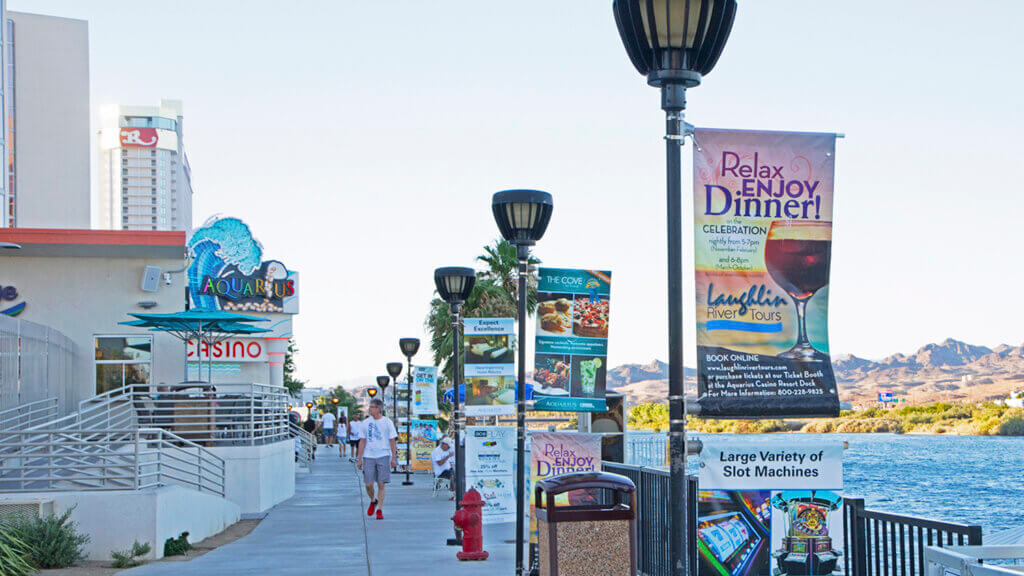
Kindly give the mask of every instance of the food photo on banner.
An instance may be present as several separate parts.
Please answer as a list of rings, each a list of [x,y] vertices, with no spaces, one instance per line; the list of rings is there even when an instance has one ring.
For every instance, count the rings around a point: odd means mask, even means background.
[[[611,271],[539,268],[537,319],[533,394],[535,410],[600,412],[605,410],[605,400]]]
[[[726,444],[705,443],[700,459],[697,520],[698,576],[827,576],[844,572],[844,552],[842,506],[842,444],[838,442],[793,442],[784,444],[752,441],[730,442]]]
[[[413,366],[413,402],[412,404],[414,416],[422,416],[437,415],[438,411],[437,392],[436,388],[437,380],[437,367],[433,366]]]
[[[510,318],[465,318],[464,323],[464,381],[465,415],[470,416],[485,416],[510,415],[515,413],[514,319]]]
[[[484,524],[508,522],[515,522],[514,460],[516,436],[516,428],[509,426],[471,426],[466,428],[465,436],[466,472],[466,486],[477,490],[485,504],[482,510],[482,520]]]
[[[530,466],[529,490],[527,494],[530,510],[530,543],[537,543],[537,531],[534,492],[537,482],[553,477],[574,472],[592,472],[601,470],[601,434],[565,432],[532,432],[530,436]],[[592,502],[592,495],[584,490],[574,490],[557,496],[555,505],[564,505],[588,503]]]
[[[698,368],[698,392],[703,416],[725,418],[827,417],[839,415],[839,398],[830,359],[827,328],[836,134],[697,129],[694,135],[695,282]]]

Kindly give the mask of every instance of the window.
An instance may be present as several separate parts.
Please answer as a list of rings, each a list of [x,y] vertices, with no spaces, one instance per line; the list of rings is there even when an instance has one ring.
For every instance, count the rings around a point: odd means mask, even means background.
[[[96,336],[95,343],[96,392],[100,394],[132,384],[150,384],[152,351],[152,338],[148,336]]]

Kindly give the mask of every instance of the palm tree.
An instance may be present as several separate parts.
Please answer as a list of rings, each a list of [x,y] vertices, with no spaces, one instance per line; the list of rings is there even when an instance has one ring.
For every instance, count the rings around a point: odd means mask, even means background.
[[[487,264],[487,269],[477,272],[477,280],[469,298],[462,308],[464,317],[517,318],[516,296],[518,263],[515,246],[504,240],[496,240],[493,244],[484,247],[484,252],[476,259]],[[430,343],[434,364],[440,366],[438,382],[439,398],[447,383],[452,382],[451,356],[453,351],[450,308],[447,303],[435,296],[431,301],[429,313],[424,325],[430,335]],[[532,314],[537,304],[537,286],[536,265],[542,261],[531,256],[528,263],[527,296],[528,313]],[[441,405],[442,411],[447,411],[449,407]]]

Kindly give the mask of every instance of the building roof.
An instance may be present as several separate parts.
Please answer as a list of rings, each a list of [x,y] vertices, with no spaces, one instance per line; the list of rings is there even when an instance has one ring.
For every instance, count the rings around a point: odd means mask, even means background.
[[[84,230],[78,229],[9,228],[0,228],[0,241],[21,245],[21,249],[0,251],[2,257],[82,257],[123,258],[153,258],[184,259],[186,235],[183,231]]]

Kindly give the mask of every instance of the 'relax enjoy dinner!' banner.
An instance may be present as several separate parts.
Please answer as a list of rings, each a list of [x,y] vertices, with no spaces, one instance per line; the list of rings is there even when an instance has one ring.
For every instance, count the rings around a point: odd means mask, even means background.
[[[550,411],[603,412],[606,408],[605,395],[611,271],[539,268],[537,323],[534,380],[534,409]]]
[[[834,172],[835,134],[829,134],[699,129],[695,131],[694,176],[695,252],[698,385],[702,414],[709,417],[760,418],[838,416],[839,402],[829,354],[827,326]]]

